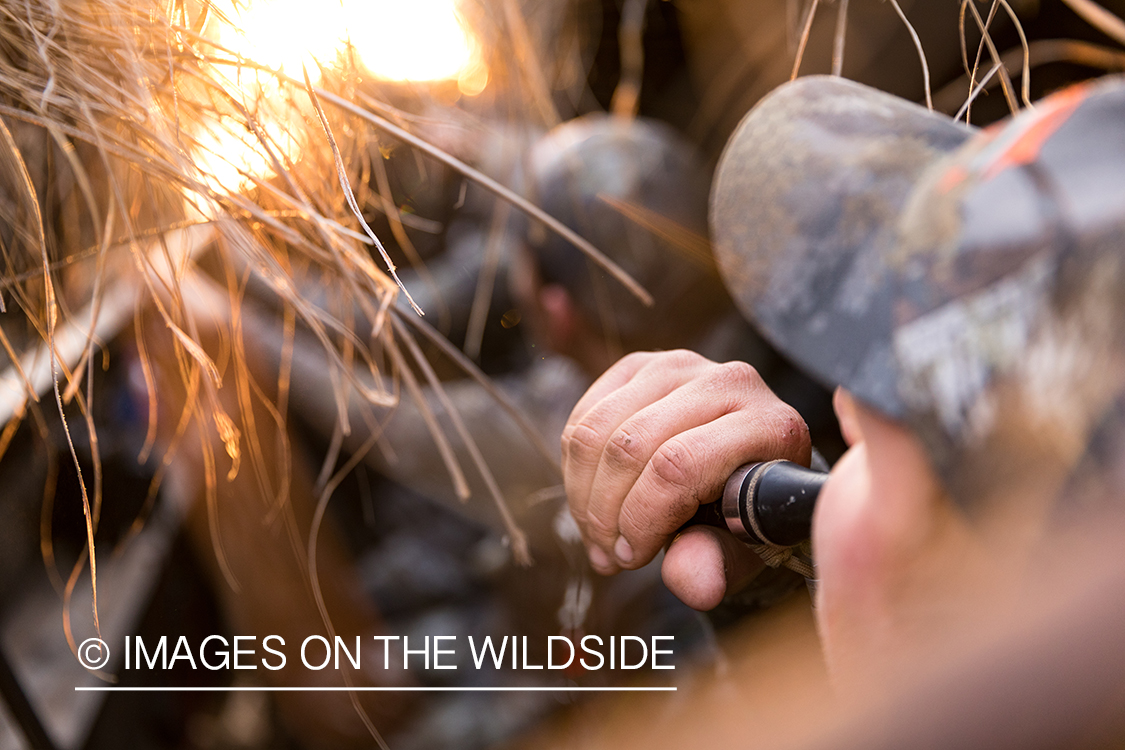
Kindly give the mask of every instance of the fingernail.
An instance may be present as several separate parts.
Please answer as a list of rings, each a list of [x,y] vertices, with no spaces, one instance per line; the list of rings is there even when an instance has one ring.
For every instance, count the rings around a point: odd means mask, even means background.
[[[632,562],[634,558],[634,553],[632,548],[628,541],[622,536],[617,539],[614,549],[617,559],[623,563],[628,564]]]
[[[588,555],[592,565],[596,568],[603,569],[611,568],[611,564],[606,553],[601,548],[591,545],[588,549]]]

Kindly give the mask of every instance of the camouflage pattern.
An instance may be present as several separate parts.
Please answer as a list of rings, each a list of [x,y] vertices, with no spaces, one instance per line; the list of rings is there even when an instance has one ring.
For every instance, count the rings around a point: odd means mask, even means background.
[[[716,255],[724,278],[743,314],[757,323],[772,344],[828,386],[847,383],[861,398],[889,416],[903,417],[890,348],[894,300],[881,250],[892,241],[895,220],[924,168],[965,142],[973,131],[906,101],[844,79],[818,76],[799,79],[772,92],[744,119],[725,149],[713,183],[710,214]]]
[[[907,423],[922,440],[950,490],[967,505],[1001,474],[1062,477],[1081,461],[1125,392],[1125,78],[1111,77],[1062,91],[1012,119],[975,134],[942,117],[846,81],[806,80],[784,87],[748,115],[723,154],[712,196],[712,223],[719,260],[743,311],[755,319],[775,344],[827,384],[841,384],[881,413]]]

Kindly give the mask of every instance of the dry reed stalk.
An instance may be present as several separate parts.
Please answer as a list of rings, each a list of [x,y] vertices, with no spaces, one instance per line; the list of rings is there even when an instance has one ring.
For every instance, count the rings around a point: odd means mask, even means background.
[[[1063,2],[1088,23],[1120,44],[1125,45],[1125,20],[1114,14],[1092,0],[1063,0]]]
[[[801,24],[801,29],[790,80],[794,80],[798,77],[804,54],[815,18],[817,9],[819,4],[819,0],[812,0],[804,15],[804,19]]]
[[[549,128],[559,124],[561,119],[552,99],[551,89],[547,82],[541,61],[531,38],[527,24],[517,0],[501,0],[506,26],[511,37],[516,58],[529,93],[543,123]]]
[[[832,60],[832,75],[841,77],[843,68],[847,26],[848,8],[849,0],[839,0],[836,29],[835,33]]]
[[[215,509],[219,472],[216,444],[228,454],[231,479],[244,459],[262,495],[271,499],[269,522],[282,517],[294,548],[305,556],[323,620],[333,631],[316,576],[316,535],[334,488],[380,437],[377,429],[338,471],[331,451],[310,536],[299,539],[288,505],[289,445],[282,446],[280,466],[267,466],[252,413],[256,402],[283,436],[287,417],[288,367],[280,371],[273,399],[251,378],[241,337],[240,307],[246,269],[265,281],[283,307],[288,356],[298,317],[330,354],[340,421],[334,444],[350,431],[347,403],[353,391],[372,405],[391,406],[398,400],[398,382],[386,389],[380,376],[367,385],[356,369],[379,375],[384,354],[422,411],[460,496],[468,496],[468,484],[436,416],[428,408],[416,370],[438,395],[504,519],[517,561],[530,561],[528,546],[484,460],[413,336],[443,343],[428,325],[394,306],[402,286],[386,251],[380,268],[368,250],[382,245],[363,217],[369,205],[365,175],[374,172],[382,208],[400,245],[411,254],[404,215],[392,204],[383,163],[368,147],[380,132],[445,163],[573,242],[644,301],[652,298],[599,250],[514,192],[408,130],[419,119],[355,91],[347,70],[324,69],[322,82],[299,81],[243,58],[215,41],[215,28],[232,22],[205,0],[150,4],[134,0],[15,0],[0,4],[0,311],[20,312],[0,325],[0,345],[7,359],[0,377],[0,457],[29,413],[40,436],[48,432],[40,400],[51,389],[83,495],[87,543],[65,581],[58,575],[50,525],[59,458],[51,453],[41,519],[41,549],[50,576],[63,593],[65,634],[74,650],[69,601],[89,562],[95,626],[97,622],[96,537],[102,499],[97,432],[90,407],[96,397],[92,372],[96,353],[133,321],[140,331],[142,310],[159,316],[173,343],[187,399],[167,445],[157,446],[158,395],[142,339],[138,336],[151,420],[141,458],[159,449],[158,466],[138,523],[142,522],[192,421],[197,423],[215,555],[232,588],[238,585],[225,562]],[[195,256],[213,252],[227,274],[224,295],[238,413],[225,413],[216,395],[224,368],[205,352],[189,298],[196,280]],[[543,71],[516,0],[501,0],[527,86],[544,124],[559,121]],[[1006,68],[987,31],[999,6],[1011,15],[1021,33],[1024,104],[1030,105],[1028,73],[1043,48],[1028,44],[1007,1],[994,2],[986,22],[966,0],[983,36],[974,66],[963,55],[971,91],[985,46],[998,69],[1011,107],[1016,108]],[[1125,23],[1089,0],[1063,0],[1096,27],[1125,44]],[[88,489],[70,430],[85,428],[91,450],[92,490]],[[316,305],[305,298],[303,287],[309,269],[316,269],[330,304]],[[804,17],[792,75],[797,75],[818,4],[812,0]],[[842,68],[847,0],[841,0],[833,70]],[[639,42],[645,0],[631,0],[634,40]],[[531,425],[518,422],[552,464],[553,457]],[[454,349],[444,350],[476,378],[484,377]],[[233,162],[228,154],[242,148],[259,166]],[[1070,43],[1064,54],[1081,57],[1091,50]],[[497,393],[501,406],[518,419],[516,407]],[[635,110],[635,90],[619,108]],[[636,79],[642,63],[634,57],[628,67]],[[373,736],[379,735],[356,703]]]
[[[923,85],[926,104],[929,110],[933,110],[932,92],[929,65],[921,40],[897,0],[889,0],[900,19],[906,28],[916,48],[922,68],[923,76]]]
[[[1125,71],[1125,51],[1072,39],[1049,39],[1030,42],[1026,50],[1021,46],[1004,53],[1001,58],[1003,65],[1013,72],[1024,73],[1024,66],[1033,68],[1042,65],[1060,62],[1066,62],[1111,72]],[[935,95],[935,107],[940,111],[951,112],[960,105],[970,78],[966,75],[948,84]],[[995,79],[985,76],[977,84],[978,90],[987,90],[996,86]]]
[[[1019,108],[1015,100],[1009,73],[1002,64],[989,30],[1000,4],[994,0],[991,6],[987,20],[982,19],[975,5],[975,0],[962,0],[959,15],[959,25],[963,66],[970,79],[970,92],[975,88],[981,57],[986,46],[989,51],[994,63],[998,68],[1005,98],[1011,112],[1016,113]],[[978,47],[974,62],[971,69],[968,62],[965,23],[965,14],[966,9],[971,11],[982,37]],[[969,121],[971,109],[966,109],[966,121]]]
[[[644,70],[644,59],[643,36],[648,0],[626,0],[622,10],[619,32],[619,41],[621,64],[621,75],[611,101],[610,110],[614,115],[629,120],[637,116]]]
[[[398,390],[361,382],[356,367],[380,376],[380,351],[398,351],[386,324],[397,295],[393,266],[380,270],[367,250],[380,241],[366,225],[353,185],[376,126],[440,159],[456,162],[463,172],[552,225],[552,220],[507,189],[357,103],[347,77],[326,67],[320,84],[300,83],[238,56],[214,41],[216,27],[233,22],[206,2],[163,5],[124,0],[23,1],[0,5],[0,118],[5,181],[0,186],[0,215],[8,228],[0,239],[0,304],[22,311],[17,325],[9,317],[0,331],[7,362],[0,376],[0,420],[6,441],[45,392],[53,387],[59,419],[66,420],[72,400],[77,406],[94,452],[94,497],[86,497],[87,556],[93,573],[101,481],[96,430],[88,407],[96,395],[90,373],[95,353],[147,308],[159,316],[175,343],[180,376],[190,396],[167,445],[156,446],[157,393],[143,344],[141,355],[151,417],[142,460],[159,447],[157,471],[142,516],[148,512],[166,468],[192,420],[199,423],[209,503],[219,478],[216,458],[203,434],[214,435],[228,456],[232,475],[245,457],[264,495],[275,498],[273,514],[283,513],[289,484],[272,480],[278,467],[265,467],[250,409],[257,400],[280,428],[286,422],[287,371],[279,374],[277,401],[269,400],[247,374],[239,333],[241,287],[229,268],[249,268],[270,287],[283,307],[289,339],[298,318],[324,345],[334,369],[342,432],[348,432],[346,401],[353,391],[375,406],[394,405]],[[184,300],[195,255],[213,253],[228,270],[227,296],[239,414],[227,414],[219,405],[220,366],[202,349],[198,324]],[[315,268],[332,306],[312,305],[302,294],[304,269]],[[502,508],[519,559],[527,559],[522,534]],[[86,562],[82,559],[63,586],[68,599]],[[446,458],[461,495],[467,491],[460,467]],[[254,168],[233,158],[231,149],[242,149],[259,164]],[[398,340],[415,353],[410,332],[399,325]],[[53,571],[53,552],[48,528],[42,550]],[[221,568],[225,568],[217,529],[211,528]],[[436,420],[430,421],[440,446],[447,442]],[[389,216],[386,179],[379,179],[375,171]],[[569,232],[584,249],[600,256],[596,248]],[[348,320],[344,310],[361,310],[362,320]],[[631,282],[602,255],[599,262]],[[82,465],[73,449],[71,459],[79,473]]]

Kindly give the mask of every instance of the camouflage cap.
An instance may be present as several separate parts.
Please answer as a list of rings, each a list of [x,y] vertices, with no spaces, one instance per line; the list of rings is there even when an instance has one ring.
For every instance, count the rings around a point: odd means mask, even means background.
[[[775,345],[828,385],[842,385],[871,407],[912,427],[956,496],[979,491],[982,461],[965,461],[972,452],[1010,468],[1029,464],[1073,467],[1125,388],[1125,79],[1118,77],[1067,89],[1013,118],[979,133],[888,95],[839,79],[804,79],[778,89],[745,118],[724,152],[712,190],[711,220],[718,259],[737,302]]]
[[[840,78],[808,76],[775,90],[750,112],[727,144],[713,183],[710,213],[716,256],[728,287],[745,315],[755,321],[775,346],[829,386],[844,383],[882,412],[897,417],[905,413],[897,392],[891,347],[894,297],[881,249],[893,242],[894,221],[923,170],[970,138],[971,130],[901,99]]]

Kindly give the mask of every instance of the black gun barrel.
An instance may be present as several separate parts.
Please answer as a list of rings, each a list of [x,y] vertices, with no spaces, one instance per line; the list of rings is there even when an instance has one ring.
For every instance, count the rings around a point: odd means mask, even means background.
[[[790,462],[778,460],[744,465],[734,472],[727,481],[722,498],[718,501],[703,506],[688,524],[707,524],[727,529],[746,544],[797,545],[810,537],[812,517],[817,498],[828,474]]]

